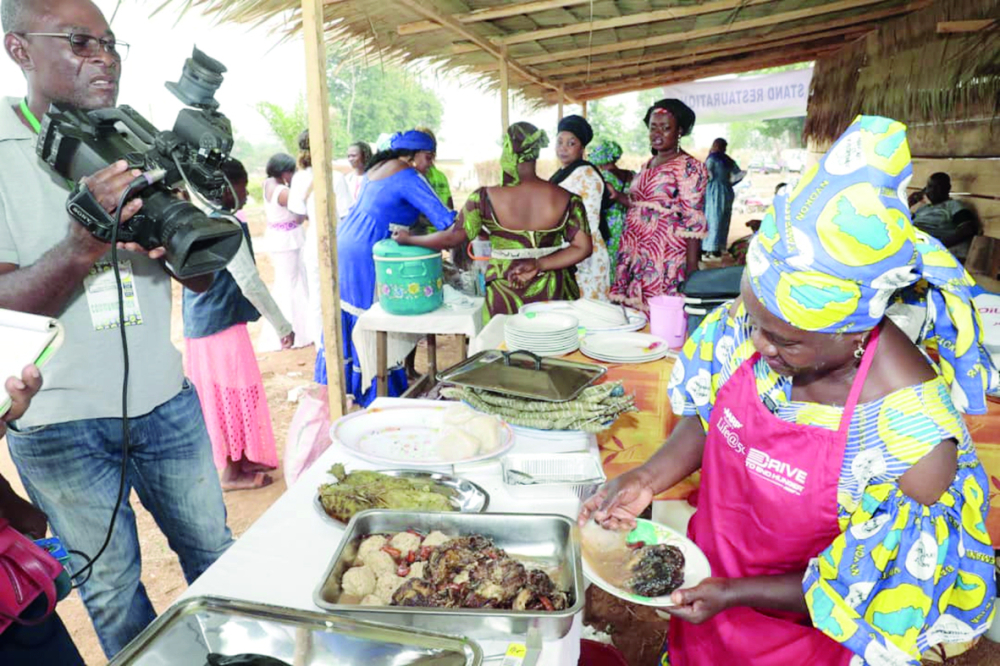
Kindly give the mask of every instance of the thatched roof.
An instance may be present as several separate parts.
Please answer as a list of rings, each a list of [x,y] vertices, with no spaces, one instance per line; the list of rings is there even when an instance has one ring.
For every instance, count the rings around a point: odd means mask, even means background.
[[[448,68],[478,75],[489,85],[499,85],[499,60],[507,58],[511,87],[538,104],[555,102],[561,89],[569,100],[580,101],[719,74],[739,72],[814,59],[849,44],[884,21],[930,5],[933,0],[358,0],[325,0],[325,17],[328,42],[352,44],[354,53],[375,62],[433,60]],[[299,0],[166,0],[168,4],[196,9],[227,22],[256,23],[284,15],[284,30],[291,35],[301,30]]]
[[[864,38],[816,62],[805,130],[805,136],[820,145],[837,138],[859,112],[903,119],[910,124],[947,124],[976,118],[1000,130],[1000,0],[937,0],[931,7],[883,24]],[[946,22],[968,22],[954,27],[969,31],[949,32]],[[977,22],[994,19],[992,26],[976,28]]]

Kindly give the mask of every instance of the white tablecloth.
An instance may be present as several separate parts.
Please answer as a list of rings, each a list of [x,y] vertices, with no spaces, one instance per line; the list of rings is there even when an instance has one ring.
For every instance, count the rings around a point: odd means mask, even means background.
[[[471,340],[475,338],[483,327],[484,298],[464,296],[447,285],[444,305],[437,310],[423,315],[403,316],[386,313],[377,302],[359,318],[353,332],[352,339],[359,355],[359,363],[362,375],[362,386],[368,386],[377,373],[376,331],[388,331],[387,358],[387,367],[391,368],[401,363],[412,350],[423,336],[431,333],[465,335]]]
[[[326,472],[335,461],[348,464],[351,469],[378,469],[378,466],[353,456],[335,442],[250,528],[240,539],[179,598],[213,595],[306,610],[318,610],[313,601],[313,592],[340,543],[345,530],[323,517],[315,505],[315,495],[319,484],[330,481]],[[489,512],[554,513],[576,517],[579,501],[574,495],[541,501],[514,498],[504,489],[498,460],[454,471],[484,488],[490,495]],[[578,662],[582,617],[578,616],[569,634],[560,641],[545,641],[538,664],[542,666],[573,666]],[[529,437],[517,436],[513,452],[536,452],[543,449],[544,444]],[[495,655],[506,651],[505,641],[479,641],[486,655]],[[416,405],[427,401],[380,398],[371,406]],[[596,439],[592,435],[590,449],[594,456],[598,456]],[[512,641],[524,642],[524,637],[512,637]]]

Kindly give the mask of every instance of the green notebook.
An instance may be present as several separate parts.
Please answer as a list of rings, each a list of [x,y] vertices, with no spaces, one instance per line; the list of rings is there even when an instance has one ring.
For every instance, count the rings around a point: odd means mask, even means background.
[[[41,368],[51,357],[60,346],[64,336],[63,328],[56,319],[13,311],[0,309],[0,416],[6,413],[12,404],[4,386],[10,376],[20,377],[24,368],[28,365],[33,364]]]

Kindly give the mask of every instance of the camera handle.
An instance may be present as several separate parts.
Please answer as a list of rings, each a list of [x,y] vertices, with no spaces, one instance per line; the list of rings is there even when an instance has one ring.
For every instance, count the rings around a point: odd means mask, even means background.
[[[111,241],[114,233],[116,221],[100,204],[86,185],[81,182],[77,184],[73,192],[67,200],[66,209],[70,216],[82,225],[96,238],[106,243]]]

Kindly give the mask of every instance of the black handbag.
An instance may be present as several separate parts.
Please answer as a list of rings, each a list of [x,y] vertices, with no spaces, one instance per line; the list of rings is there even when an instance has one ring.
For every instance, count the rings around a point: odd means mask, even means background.
[[[706,315],[720,305],[739,296],[744,266],[730,266],[721,268],[700,270],[690,275],[681,288],[685,301],[685,312],[687,316],[687,329],[689,335],[698,327]]]

